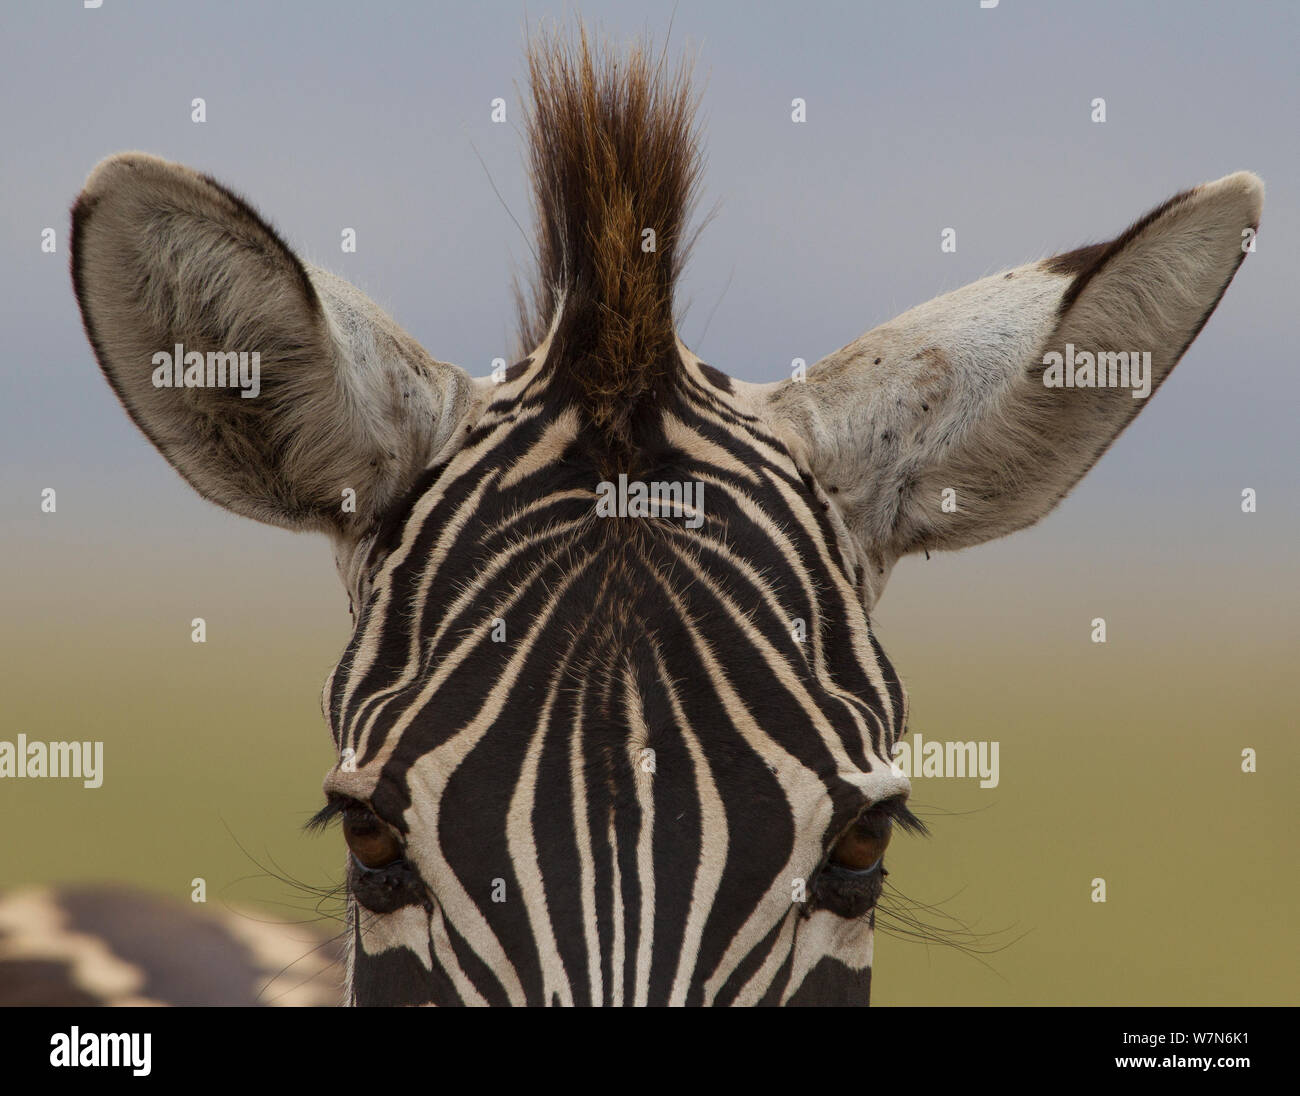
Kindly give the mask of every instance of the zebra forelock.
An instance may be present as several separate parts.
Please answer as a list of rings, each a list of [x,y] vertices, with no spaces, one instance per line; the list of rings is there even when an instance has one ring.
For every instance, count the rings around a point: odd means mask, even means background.
[[[655,399],[678,371],[674,317],[675,284],[689,249],[687,230],[702,164],[694,122],[697,100],[686,61],[671,73],[644,43],[623,51],[589,40],[584,28],[572,44],[558,32],[537,35],[528,52],[530,107],[527,130],[537,232],[536,265],[531,292],[516,291],[520,317],[520,354],[528,354],[545,340],[554,349],[547,359],[603,437],[613,466],[626,471],[641,402]]]

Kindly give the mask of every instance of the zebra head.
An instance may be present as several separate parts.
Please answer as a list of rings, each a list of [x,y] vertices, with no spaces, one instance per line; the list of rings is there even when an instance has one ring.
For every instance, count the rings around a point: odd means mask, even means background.
[[[918,825],[907,809],[908,781],[889,760],[906,723],[907,697],[868,618],[896,560],[909,553],[974,545],[1036,522],[1066,494],[1142,407],[1208,319],[1244,256],[1243,237],[1258,224],[1263,186],[1243,172],[1177,195],[1113,240],[991,276],[911,310],[779,384],[743,384],[700,360],[675,335],[673,299],[698,161],[688,81],[638,49],[618,57],[580,41],[544,40],[531,49],[531,160],[539,234],[536,291],[524,308],[522,360],[481,380],[433,358],[357,289],[299,259],[247,203],[205,175],[140,153],[116,155],[95,168],[73,210],[73,279],[87,334],[105,375],[133,420],[196,491],[242,516],[329,535],[354,614],[354,634],[323,693],[337,754],[320,819],[342,816],[352,936],[348,1000],[354,1003],[866,1003],[875,911],[891,829]]]

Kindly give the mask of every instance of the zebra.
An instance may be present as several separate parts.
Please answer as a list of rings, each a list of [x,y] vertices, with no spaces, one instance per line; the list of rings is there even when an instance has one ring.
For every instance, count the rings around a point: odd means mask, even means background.
[[[168,897],[126,887],[102,885],[20,887],[0,893],[0,1007],[155,1006],[325,1006],[339,1003],[338,971],[345,958],[338,937],[322,937],[311,922],[289,922],[257,910],[225,905],[210,912]]]
[[[1072,489],[1160,386],[1214,311],[1258,228],[1264,184],[1242,171],[1175,195],[1113,239],[1000,272],[912,309],[778,383],[746,383],[703,361],[679,339],[673,308],[702,161],[689,64],[670,69],[642,42],[623,49],[590,38],[541,33],[528,47],[528,148],[538,230],[534,289],[520,293],[520,358],[482,379],[434,358],[355,287],[299,259],[251,205],[211,177],[140,152],[114,155],[94,168],[72,210],[72,280],[87,336],[102,372],[132,420],[195,491],[235,513],[292,530],[326,533],[348,598],[354,631],[321,697],[337,753],[314,826],[339,821],[345,843],[349,919],[344,1003],[356,1005],[857,1005],[869,1003],[875,918],[892,832],[922,830],[894,752],[907,727],[908,698],[870,619],[899,558],[979,544],[1036,523]],[[1114,378],[1118,355],[1150,366],[1145,393]],[[243,354],[261,370],[252,386],[230,356]],[[214,355],[241,383],[211,383]]]

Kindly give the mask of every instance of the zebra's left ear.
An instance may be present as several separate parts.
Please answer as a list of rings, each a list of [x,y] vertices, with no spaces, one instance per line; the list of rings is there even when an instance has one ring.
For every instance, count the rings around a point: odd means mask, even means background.
[[[908,311],[810,367],[806,377],[762,387],[759,397],[799,463],[825,488],[881,572],[906,552],[966,547],[1021,529],[1044,517],[1089,469],[1145,404],[1208,320],[1250,246],[1260,218],[1264,185],[1251,173],[1238,173],[1174,196],[1113,240],[986,278]]]
[[[342,280],[301,261],[248,204],[215,181],[184,166],[139,153],[124,153],[105,160],[93,170],[73,210],[72,275],[85,327],[100,367],[130,416],[170,463],[200,494],[237,513],[291,529],[316,529],[355,540],[405,491],[457,428],[471,401],[473,384],[460,368],[434,360],[365,295]]]

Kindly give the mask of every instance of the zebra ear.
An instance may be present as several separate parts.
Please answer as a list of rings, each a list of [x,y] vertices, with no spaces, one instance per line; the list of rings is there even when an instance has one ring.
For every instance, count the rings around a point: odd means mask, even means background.
[[[130,416],[170,463],[200,494],[242,515],[284,527],[356,534],[373,522],[406,487],[450,436],[469,405],[471,382],[462,369],[436,361],[365,296],[345,282],[301,262],[249,205],[204,175],[147,155],[125,152],[95,167],[72,211],[72,277],[84,324],[100,367]]]
[[[812,366],[806,378],[765,386],[767,413],[782,429],[796,458],[825,487],[881,572],[906,552],[973,545],[1026,527],[1046,515],[1088,470],[1143,406],[1207,321],[1243,259],[1258,224],[1264,190],[1259,178],[1239,172],[1178,195],[1134,224],[1117,239],[986,278],[908,311]],[[1125,381],[1129,387],[1087,387],[1088,383]]]

